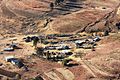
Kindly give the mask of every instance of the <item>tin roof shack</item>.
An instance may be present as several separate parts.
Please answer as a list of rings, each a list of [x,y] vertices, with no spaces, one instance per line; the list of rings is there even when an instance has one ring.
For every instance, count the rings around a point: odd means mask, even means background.
[[[13,56],[9,56],[5,57],[5,59],[6,61],[11,63],[19,68],[20,68],[24,67],[25,71],[28,71],[27,67],[26,67],[22,61],[17,58],[16,58]]]
[[[7,47],[9,48],[4,48],[4,51],[14,51],[14,48],[11,48]]]
[[[69,37],[73,36],[73,34],[56,34],[56,37]]]
[[[53,44],[58,44],[60,42],[53,40],[48,43],[55,45]]]
[[[99,36],[97,36],[93,38],[89,38],[87,43],[92,45],[95,46],[97,45],[96,41],[97,42],[101,40]]]
[[[46,46],[44,49],[47,50],[55,50],[58,49],[56,48],[60,46]]]
[[[17,43],[13,43],[9,45],[10,48],[17,49],[21,49],[23,48],[19,47]]]
[[[31,38],[32,37],[28,36],[22,39],[24,40],[24,41],[28,43],[28,42],[32,42]]]
[[[46,36],[44,35],[43,35],[36,36],[40,39],[46,39]]]
[[[95,44],[95,41],[93,41],[93,38],[89,38],[87,43],[90,44]]]
[[[76,40],[75,43],[82,44],[86,42],[86,40]]]
[[[99,36],[97,36],[92,40],[96,42],[97,42],[101,40]]]
[[[40,42],[43,43],[45,45],[49,44],[50,42],[46,40],[44,40]]]
[[[11,63],[15,65],[19,68],[23,68],[21,67],[25,66],[21,61],[15,58],[12,58],[11,61]]]
[[[61,52],[50,52],[48,51],[43,54],[45,54],[45,58],[53,61],[60,61],[65,58],[65,55],[60,53]],[[49,55],[49,59],[48,57]]]
[[[76,47],[77,48],[90,49],[91,49],[95,46],[96,46],[95,40],[94,42],[92,39],[84,39],[86,40],[81,40],[75,41]],[[97,41],[97,40],[96,39],[96,41]]]
[[[4,50],[5,51],[14,51],[16,49],[23,49],[17,46],[19,45],[16,43],[11,43],[13,44],[8,44],[6,49],[5,47]]]
[[[56,34],[50,34],[46,36],[46,39],[57,39],[56,36]]]
[[[47,46],[43,49],[48,50],[66,50],[71,49],[71,47],[66,45],[63,45],[59,44],[58,46],[58,44],[55,46]]]
[[[22,39],[24,40],[24,41],[28,43],[28,42],[32,42],[34,39],[38,38],[40,41],[41,37],[42,36],[37,37],[39,36],[30,36],[32,37],[28,36]]]
[[[93,47],[93,45],[89,44],[83,44],[82,47],[84,49],[92,49]]]
[[[45,39],[40,42],[46,45],[49,44],[55,45],[53,44],[59,44],[57,43],[61,42],[56,39]]]
[[[55,48],[58,50],[67,50],[72,48],[66,45],[62,45],[58,47]]]
[[[68,50],[56,51],[49,51],[48,50],[44,51],[43,55],[44,53],[43,58],[44,58],[48,60],[58,61],[62,61],[64,58],[68,57],[73,54],[72,52]]]
[[[82,45],[86,43],[86,40],[76,40],[74,43],[76,44],[76,48],[82,48]]]
[[[67,50],[62,50],[61,53],[67,55],[65,56],[69,56],[73,54],[71,51]]]
[[[10,62],[9,58],[10,59],[15,57],[13,56],[7,56],[6,58],[5,56],[5,61]]]

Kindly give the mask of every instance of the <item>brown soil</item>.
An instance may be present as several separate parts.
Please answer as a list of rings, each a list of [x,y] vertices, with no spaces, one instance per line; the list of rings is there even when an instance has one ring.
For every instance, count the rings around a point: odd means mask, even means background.
[[[16,50],[13,52],[4,52],[4,54],[0,54],[0,62],[3,63],[3,66],[0,66],[1,69],[9,71],[12,73],[13,72],[21,74],[21,76],[22,80],[31,80],[29,79],[39,75],[46,79],[46,80],[50,80],[50,78],[44,74],[54,69],[59,68],[63,68],[63,66],[62,65],[57,63],[57,62],[48,61],[44,59],[39,58],[35,56],[31,56],[31,55],[34,51],[34,49],[30,43],[27,44],[23,42],[22,38],[27,34],[35,34],[35,33],[39,34],[64,33],[69,33],[90,32],[103,31],[108,30],[112,32],[118,32],[118,27],[117,29],[116,23],[118,23],[120,19],[119,8],[119,0],[99,0],[101,1],[95,0],[75,0],[74,2],[71,0],[66,0],[66,4],[62,6],[57,6],[52,12],[48,11],[50,10],[49,6],[50,2],[53,2],[53,0],[4,0],[0,0],[0,51],[2,51],[4,47],[5,48],[7,43],[8,44],[13,41],[20,44],[18,45],[23,48],[21,49]],[[95,49],[95,51],[87,50],[83,50],[82,63],[85,62],[82,65],[80,60],[79,65],[66,68],[74,74],[75,78],[74,80],[101,80],[105,79],[106,80],[111,79],[112,74],[118,77],[119,77],[120,69],[119,70],[120,64],[120,33],[114,33],[116,34],[111,33],[109,37],[103,37],[101,41],[97,43],[98,45]],[[4,58],[9,55],[13,55],[18,58],[22,59],[24,63],[28,66],[29,70],[30,71],[26,72],[5,61]],[[66,79],[60,73],[56,72],[60,79],[62,80]],[[83,65],[87,65],[87,69],[85,66]],[[80,48],[80,53],[82,52]],[[0,75],[5,76],[9,74],[4,75]],[[93,74],[95,74],[96,78]]]
[[[51,13],[50,11],[49,4],[54,1],[45,0],[47,1],[37,0],[30,0],[32,1],[26,0],[15,0],[17,1],[9,0],[2,0],[1,2],[1,6],[0,10],[1,14],[0,18],[1,20],[0,24],[1,28],[0,34],[9,34],[22,33],[26,34],[39,32],[46,33],[76,33],[84,31],[88,32],[99,31],[103,31],[107,29],[108,30],[113,31],[117,31],[116,23],[118,23],[119,18],[115,16],[119,16],[118,9],[119,9],[119,5],[118,0],[113,0],[105,1],[107,0],[99,1],[93,0],[95,1],[88,0],[80,1],[78,0],[75,2],[68,0],[66,0],[66,3],[62,6],[55,7],[55,8]],[[47,23],[47,25],[43,24],[45,20],[49,18],[51,18],[52,21]],[[42,21],[43,23],[41,23]],[[38,24],[39,22],[39,26]]]

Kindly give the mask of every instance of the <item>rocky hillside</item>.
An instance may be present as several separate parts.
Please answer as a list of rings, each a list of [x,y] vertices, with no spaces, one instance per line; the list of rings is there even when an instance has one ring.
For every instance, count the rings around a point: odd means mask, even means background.
[[[118,31],[119,27],[119,9],[120,3],[119,5],[119,0],[77,0],[67,0],[61,5],[55,6],[53,10],[51,12],[49,6],[51,2],[54,2],[54,0],[44,0],[46,1],[40,0],[1,0],[0,3],[1,3],[0,8],[0,20],[1,18],[0,25],[0,33],[1,35],[8,34],[24,33],[24,34],[40,32],[45,33],[77,33],[85,31],[87,32],[102,31],[108,30],[113,32]]]

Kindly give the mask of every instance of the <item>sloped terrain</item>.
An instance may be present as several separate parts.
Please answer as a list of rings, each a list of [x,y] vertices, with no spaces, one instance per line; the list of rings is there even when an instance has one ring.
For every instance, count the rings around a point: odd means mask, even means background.
[[[120,38],[120,33],[114,33],[116,34],[112,34],[109,36],[103,37],[101,41],[97,43],[98,45],[95,49],[95,51],[88,50],[84,49],[84,50],[79,49],[81,50],[77,53],[79,54],[83,53],[84,55],[80,56],[82,57],[73,58],[75,62],[79,63],[78,64],[70,67],[64,67],[60,64],[57,62],[50,61],[42,58],[40,58],[37,56],[31,55],[35,52],[34,50],[34,46],[33,48],[32,43],[25,43],[23,40],[24,36],[22,35],[18,35],[7,38],[4,38],[0,39],[0,51],[1,51],[5,48],[7,44],[11,44],[12,41],[18,43],[19,47],[22,47],[22,49],[16,49],[15,51],[11,52],[7,52],[3,51],[3,54],[0,54],[0,62],[3,63],[3,66],[0,66],[1,69],[5,70],[6,70],[5,72],[9,71],[12,75],[14,73],[18,73],[21,75],[21,79],[24,80],[28,80],[32,79],[36,77],[39,77],[39,79],[42,78],[45,80],[52,80],[50,79],[57,80],[79,80],[108,80],[110,79],[115,80],[119,80],[120,76],[119,78],[120,68],[119,70],[120,64],[120,54],[119,56],[120,50],[120,42],[119,44]],[[27,71],[27,72],[22,69],[20,69],[8,62],[6,62],[4,58],[7,56],[11,56],[9,55],[15,55],[15,57],[22,59],[22,60],[27,67],[28,67],[29,71]],[[14,75],[9,77],[7,73],[0,73],[1,76],[4,76],[8,78],[13,78]],[[8,79],[1,78],[1,80],[6,80]],[[39,45],[41,45],[40,43]]]
[[[120,65],[120,58],[119,53],[120,55],[120,50],[119,46],[120,48],[120,42],[119,44],[120,38],[120,34],[115,34],[113,35],[112,35],[108,37],[103,40],[98,44],[99,46],[97,47],[95,52],[88,52],[88,53],[84,58],[87,60],[89,60],[89,63],[87,64],[94,66],[98,69],[102,71],[101,74],[102,72],[106,73],[103,75],[108,75],[113,74],[110,76],[115,75],[120,73],[119,67]]]
[[[12,73],[16,72],[20,74],[22,80],[29,80],[32,78],[36,77],[40,77],[46,80],[99,80],[119,80],[120,76],[120,35],[119,31],[120,27],[120,1],[118,0],[65,0],[65,1],[62,5],[56,6],[54,8],[51,12],[50,7],[50,3],[55,1],[53,0],[0,0],[0,51],[2,51],[4,47],[5,48],[7,44],[10,44],[15,40],[16,43],[20,43],[19,46],[23,48],[21,49],[16,50],[13,52],[5,52],[4,54],[0,54],[0,60],[4,65],[5,66],[0,66],[1,69],[10,71],[12,75]],[[81,57],[74,60],[79,64],[74,66],[65,68],[56,62],[54,62],[39,58],[39,57],[31,55],[35,52],[33,47],[31,43],[27,43],[23,42],[23,38],[24,38],[26,34],[44,34],[65,33],[79,33],[82,35],[81,31],[82,32],[86,32],[90,33],[95,32],[103,32],[107,30],[111,32],[119,32],[117,33],[110,33],[110,36],[104,36],[101,41],[96,44],[98,44],[94,51],[84,49],[83,52],[84,55]],[[21,69],[19,69],[9,63],[5,62],[4,57],[10,55],[15,55],[15,57],[22,58],[24,63],[29,69],[30,70],[26,72]],[[0,74],[0,78],[1,76],[12,77],[5,74]],[[82,50],[80,49],[78,53],[82,54]],[[88,38],[87,34],[85,34],[85,38],[87,36]],[[80,37],[78,38],[82,38],[82,36]],[[73,37],[76,36],[75,34]]]
[[[73,1],[71,0],[66,0],[64,4],[60,6],[55,6],[55,8],[51,12],[49,6],[51,2],[54,2],[54,0],[49,1],[49,0],[44,1],[40,0],[33,0],[29,1],[23,0],[15,0],[17,1],[9,0],[2,0],[1,3],[1,10],[0,8],[1,16],[1,20],[0,24],[1,28],[2,29],[4,30],[0,32],[2,34],[7,33],[24,33],[24,34],[40,32],[44,33],[48,33],[52,31],[52,33],[77,33],[85,31],[86,32],[103,31],[107,30],[112,31],[114,32],[118,30],[118,26],[116,26],[116,23],[119,23],[119,1],[117,0],[108,0],[110,1],[103,0],[99,1],[93,0],[95,1],[87,0],[78,1],[80,0]],[[48,19],[52,21],[44,22],[48,20]]]
[[[59,19],[55,19],[55,21],[52,21],[54,22],[50,25],[53,30],[58,31],[64,33],[68,32],[69,33],[74,32],[72,33],[78,32],[76,33],[84,31],[89,32],[102,31],[107,30],[112,31],[116,31],[117,29],[116,25],[115,25],[117,22],[118,18],[115,16],[119,16],[116,13],[118,9],[119,6],[120,5],[114,2],[115,4],[112,3],[113,2],[107,2],[107,6],[106,4],[104,4],[105,2],[104,1],[102,2],[103,1],[99,2],[98,0],[98,3],[93,3],[91,1],[91,4],[90,3],[88,7],[90,8],[83,9],[79,11],[72,14],[67,15],[62,17]],[[92,4],[92,8],[90,5]],[[116,7],[115,5],[116,4],[117,4]],[[102,4],[103,3],[103,6]],[[114,8],[113,6],[114,5]]]

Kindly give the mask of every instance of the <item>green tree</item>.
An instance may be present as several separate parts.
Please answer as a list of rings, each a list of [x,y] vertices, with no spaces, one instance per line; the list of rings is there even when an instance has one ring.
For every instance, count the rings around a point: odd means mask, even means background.
[[[38,36],[37,38],[36,36],[33,40],[33,45],[35,48],[36,49],[37,48],[37,44],[39,40]]]
[[[109,31],[107,30],[104,31],[104,36],[108,36],[109,35]]]
[[[64,66],[68,66],[67,63],[72,60],[68,58],[64,58],[66,59],[63,59],[62,64]]]
[[[50,3],[50,6],[51,10],[49,11],[53,11],[54,7],[54,3]]]

